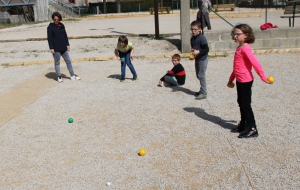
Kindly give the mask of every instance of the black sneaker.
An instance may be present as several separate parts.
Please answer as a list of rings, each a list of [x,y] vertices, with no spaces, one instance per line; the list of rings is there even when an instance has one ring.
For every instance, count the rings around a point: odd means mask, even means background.
[[[137,80],[137,75],[134,75],[132,80]]]
[[[125,78],[121,78],[120,81],[120,82],[124,82],[125,80]]]
[[[237,127],[232,129],[231,130],[232,133],[241,133],[245,131],[245,129],[246,125],[245,127],[246,123],[244,121],[240,121]]]
[[[198,92],[197,92],[193,95],[198,96],[200,95],[200,91]]]
[[[245,138],[258,137],[258,132],[256,128],[252,127],[252,128],[249,129],[251,130],[247,130],[242,133],[237,137],[239,138]]]

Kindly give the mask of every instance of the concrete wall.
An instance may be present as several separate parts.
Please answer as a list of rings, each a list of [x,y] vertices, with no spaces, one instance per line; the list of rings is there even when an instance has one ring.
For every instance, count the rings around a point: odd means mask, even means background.
[[[24,23],[25,21],[24,17],[22,16],[24,15],[11,15],[7,12],[0,12],[0,23]]]
[[[259,30],[254,30],[254,34],[256,38],[255,43],[250,45],[254,49],[281,49],[296,48],[300,48],[300,28],[280,28],[275,29],[268,29],[263,31]],[[229,31],[221,31],[219,32],[206,32],[205,35],[208,41],[208,44],[211,52],[226,51],[234,51],[238,45],[232,39]]]
[[[48,0],[37,0],[35,6],[34,4],[34,9],[35,21],[42,21],[49,20],[48,11]]]
[[[9,13],[5,11],[6,12],[0,12],[0,23],[10,23],[10,14]]]
[[[24,23],[25,21],[24,17],[22,16],[24,15],[10,15],[10,23]]]

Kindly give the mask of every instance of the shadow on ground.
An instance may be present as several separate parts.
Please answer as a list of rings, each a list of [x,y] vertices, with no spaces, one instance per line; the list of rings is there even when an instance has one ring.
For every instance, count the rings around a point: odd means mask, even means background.
[[[55,72],[50,72],[46,74],[45,77],[50,78],[48,79],[52,79],[56,81],[57,81],[57,76]],[[62,78],[65,79],[69,79],[69,77],[65,76],[67,75],[61,74]]]
[[[180,91],[185,93],[189,95],[193,95],[194,97],[195,92],[189,89],[185,88],[181,86],[165,86],[167,87],[171,87],[172,88],[172,92]]]
[[[175,45],[177,49],[180,50],[181,50],[181,40],[179,39],[162,39],[165,40],[174,45],[174,47]]]
[[[106,78],[110,78],[120,80],[121,79],[121,75],[119,74],[114,74],[110,75]],[[132,76],[131,78],[129,73],[129,77],[125,77],[125,79],[126,79],[129,80],[127,79],[132,80]]]
[[[191,107],[187,107],[183,109],[188,112],[193,113],[200,118],[204,120],[206,120],[216,124],[217,125],[226,129],[232,129],[236,127],[236,125],[232,123],[237,123],[236,121],[232,120],[223,120],[222,118],[206,113],[204,109],[200,108]]]
[[[111,75],[110,75],[106,78],[119,79],[121,78],[121,75],[119,74],[113,74]]]

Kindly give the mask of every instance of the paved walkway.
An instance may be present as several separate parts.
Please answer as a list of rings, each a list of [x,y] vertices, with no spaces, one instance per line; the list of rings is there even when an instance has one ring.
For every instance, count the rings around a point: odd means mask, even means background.
[[[91,37],[95,36],[114,35],[118,35],[123,34],[128,35],[151,34],[155,34],[154,16],[147,13],[134,13],[130,14],[126,14],[94,15],[96,16],[62,22],[66,25],[67,32],[70,37],[83,36],[87,36]],[[17,27],[0,30],[0,41],[11,40],[20,40],[40,38],[46,39],[46,28],[49,24],[47,21],[39,24],[34,24],[24,25]],[[247,23],[255,29],[259,29],[261,24],[265,23],[265,9],[248,10],[242,9],[234,12],[219,12],[219,14],[223,16],[229,22],[234,25],[238,23]],[[177,10],[172,14],[159,14],[159,34],[169,34],[180,33],[180,16]],[[277,25],[281,28],[284,27],[288,27],[288,19],[281,19],[279,16],[283,14],[283,10],[275,10],[271,9],[268,13],[267,21]],[[227,23],[213,13],[210,13],[211,19],[212,31],[229,31],[233,28]],[[196,11],[191,11],[190,21],[194,20],[196,16]]]

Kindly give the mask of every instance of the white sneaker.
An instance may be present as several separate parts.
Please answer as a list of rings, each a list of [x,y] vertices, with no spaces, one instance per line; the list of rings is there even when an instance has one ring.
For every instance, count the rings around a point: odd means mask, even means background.
[[[81,80],[81,78],[75,74],[76,75],[71,76],[70,79],[71,80]]]
[[[58,81],[59,83],[63,82],[63,80],[61,76],[58,77]]]

